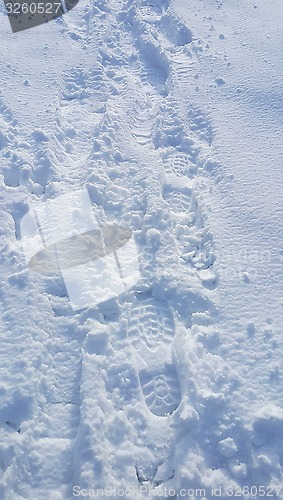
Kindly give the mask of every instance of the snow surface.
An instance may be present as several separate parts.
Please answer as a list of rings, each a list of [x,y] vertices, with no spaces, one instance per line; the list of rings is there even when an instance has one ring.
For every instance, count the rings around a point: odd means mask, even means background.
[[[124,0],[81,0],[73,10],[56,21],[12,35],[3,2],[1,6],[0,115],[1,197],[0,228],[1,247],[0,442],[1,499],[57,500],[86,497],[113,498],[178,498],[202,499],[239,497],[248,499],[265,497],[282,498],[283,432],[282,373],[282,281],[283,244],[282,239],[283,147],[282,134],[283,12],[280,0]],[[21,242],[20,221],[29,209],[67,193],[69,198],[80,189],[87,189],[92,203],[108,222],[132,229],[139,260],[140,278],[137,284],[115,299],[73,311],[62,276],[35,274],[27,266]],[[62,202],[57,211],[63,215],[66,208]]]

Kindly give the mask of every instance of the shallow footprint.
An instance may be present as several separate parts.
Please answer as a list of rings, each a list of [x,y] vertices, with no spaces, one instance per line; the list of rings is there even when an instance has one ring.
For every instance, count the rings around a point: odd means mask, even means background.
[[[135,352],[139,375],[140,384],[145,402],[150,411],[155,415],[160,416],[164,416],[171,413],[179,406],[181,399],[179,380],[174,366],[172,362],[171,350],[175,332],[175,327],[174,320],[169,310],[164,304],[152,299],[147,299],[142,301],[134,306],[132,310],[128,326],[128,338]]]

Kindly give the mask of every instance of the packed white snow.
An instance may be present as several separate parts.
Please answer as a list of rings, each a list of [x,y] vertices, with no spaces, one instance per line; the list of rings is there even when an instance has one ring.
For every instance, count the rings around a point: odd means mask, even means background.
[[[75,497],[204,499],[240,497],[248,500],[269,497],[283,499],[283,385],[282,242],[283,148],[282,132],[283,12],[280,0],[90,0],[82,0],[69,13],[48,23],[19,33],[12,33],[3,1],[0,8],[1,36],[0,152],[1,326],[0,361],[0,498],[4,500],[70,500]],[[106,227],[124,227],[132,238],[131,251],[108,252],[113,272],[100,279],[101,297],[84,286],[90,275],[85,260],[69,272],[35,273],[26,255],[30,242],[63,239],[70,212],[78,218],[77,199],[81,191],[89,196],[88,214],[93,211]],[[136,258],[139,265],[133,280],[121,272]],[[26,213],[35,214],[26,228],[26,247],[21,230]],[[125,284],[111,294],[113,279]],[[56,207],[52,221],[43,207]],[[78,236],[82,231],[76,227],[67,236]],[[36,256],[46,265],[44,252]]]

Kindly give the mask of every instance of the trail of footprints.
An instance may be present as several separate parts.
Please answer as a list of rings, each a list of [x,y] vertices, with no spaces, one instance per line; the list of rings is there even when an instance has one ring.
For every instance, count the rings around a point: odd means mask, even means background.
[[[213,239],[206,224],[195,193],[195,184],[200,162],[199,157],[203,143],[211,145],[212,133],[210,126],[199,110],[191,109],[187,116],[187,123],[183,121],[170,90],[172,79],[187,76],[187,70],[183,62],[188,62],[189,50],[181,51],[183,47],[192,41],[192,33],[168,9],[168,2],[161,4],[140,2],[135,22],[141,33],[137,43],[140,55],[140,78],[144,88],[145,99],[136,113],[134,137],[141,146],[150,147],[150,142],[159,151],[163,163],[165,178],[163,193],[164,201],[168,204],[174,229],[176,245],[181,262],[190,266],[205,287],[210,289],[216,287],[213,266],[215,259]],[[138,303],[133,307],[128,327],[128,337],[136,354],[140,384],[146,405],[153,414],[163,416],[173,413],[181,401],[181,396],[178,378],[171,357],[171,350],[174,337],[174,321],[167,307],[158,304],[151,300]],[[162,47],[160,33],[166,37],[164,49],[169,42],[180,48],[176,66],[168,59],[168,54]],[[159,30],[158,36],[155,27]]]
[[[173,413],[180,403],[181,399],[179,380],[172,359],[171,351],[175,333],[175,327],[174,320],[166,304],[152,298],[143,300],[136,300],[129,316],[127,335],[135,355],[140,391],[135,386],[135,378],[124,358],[124,349],[128,350],[123,340],[119,341],[119,333],[117,332],[111,342],[113,350],[109,347],[109,351],[104,347],[102,351],[102,356],[108,352],[108,356],[103,365],[107,372],[105,388],[110,396],[112,403],[117,410],[123,410],[135,428],[137,425],[130,413],[136,411],[141,419],[140,410],[133,408],[140,403],[134,399],[141,393],[144,402],[150,413],[156,417],[163,417]],[[142,63],[139,67],[142,85],[149,90],[148,96],[140,107],[139,103],[134,113],[133,128],[133,135],[140,146],[149,146],[152,141],[152,125],[156,115],[156,97],[151,95],[153,89],[159,95],[166,95],[165,88],[168,76],[166,59],[160,63],[158,49],[155,53],[156,67],[151,65],[149,55],[152,47],[148,46],[146,55],[143,51],[141,59]],[[156,472],[146,472],[145,460],[137,461],[137,474],[140,481],[143,476],[145,481],[155,477]],[[168,451],[164,450],[154,451],[153,464],[168,459]],[[104,149],[100,148],[91,158],[97,160],[101,158],[111,165],[111,158],[110,153],[106,158]],[[145,448],[147,440],[149,449],[154,450],[154,436],[143,438]],[[114,72],[108,59],[108,73]],[[141,449],[141,439],[137,437],[137,447]],[[149,426],[150,420],[142,425],[145,430]],[[166,477],[165,473],[159,472],[163,481]],[[117,140],[112,137],[110,146]],[[131,380],[131,392],[128,386]],[[108,131],[107,122],[104,130]],[[103,133],[103,125],[99,128]],[[107,206],[106,199],[103,206]]]
[[[213,242],[194,196],[194,180],[197,174],[199,148],[196,141],[192,140],[189,131],[196,132],[203,126],[195,112],[191,116],[191,126],[185,127],[180,118],[170,93],[170,83],[172,68],[166,53],[154,36],[150,40],[141,34],[138,45],[140,58],[139,71],[140,79],[146,93],[143,106],[137,105],[134,123],[133,135],[140,146],[147,147],[151,144],[159,152],[164,166],[165,182],[163,193],[164,201],[168,204],[174,227],[176,243],[181,261],[189,264],[198,272],[209,269],[214,262]],[[182,401],[179,380],[174,365],[171,352],[175,334],[175,322],[167,304],[151,297],[137,300],[133,303],[128,321],[127,335],[135,355],[137,370],[141,392],[146,406],[154,416],[163,417],[174,412]],[[96,126],[103,132],[103,119],[108,92],[105,86],[104,69],[99,65],[87,76],[79,69],[66,75],[60,118],[58,123],[57,138],[60,149],[54,153],[60,162],[60,155],[75,162],[71,177],[75,180],[80,176],[81,162],[87,158],[96,159],[103,151],[96,153],[88,148]],[[169,11],[169,0],[149,2],[140,1],[136,20],[142,33],[145,23],[149,30],[157,28],[165,39],[165,47],[171,44],[183,48],[192,41],[191,31]],[[106,387],[115,400],[116,388],[110,385],[114,376],[119,380],[117,386],[126,399],[130,396],[123,384],[127,377],[134,382],[134,373],[128,373],[128,364],[113,368],[109,359],[108,380]],[[82,129],[78,135],[69,118],[76,110],[79,101],[78,117],[82,115],[82,108],[86,103],[87,121],[81,123]],[[43,167],[50,161],[43,145],[38,154],[42,161]],[[89,101],[93,103],[91,115],[94,119],[94,127],[89,126]],[[6,175],[8,185],[18,185],[11,173]],[[199,138],[211,143],[211,134],[209,130],[205,136]],[[5,146],[5,137],[0,136],[0,150]],[[3,115],[6,121],[12,119],[7,113]],[[135,386],[133,392],[136,398],[137,392]],[[38,171],[38,182],[41,177]]]

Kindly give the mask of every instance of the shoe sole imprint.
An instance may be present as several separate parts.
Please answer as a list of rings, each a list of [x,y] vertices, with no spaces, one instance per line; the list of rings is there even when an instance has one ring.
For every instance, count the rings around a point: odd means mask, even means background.
[[[137,364],[139,372],[139,380],[145,402],[150,411],[155,415],[160,416],[164,416],[171,413],[179,406],[181,399],[179,380],[174,366],[172,362],[171,353],[172,342],[174,338],[175,328],[174,321],[168,309],[159,303],[148,300],[144,300],[141,304],[137,304],[132,310],[128,325],[128,338],[135,352]]]

